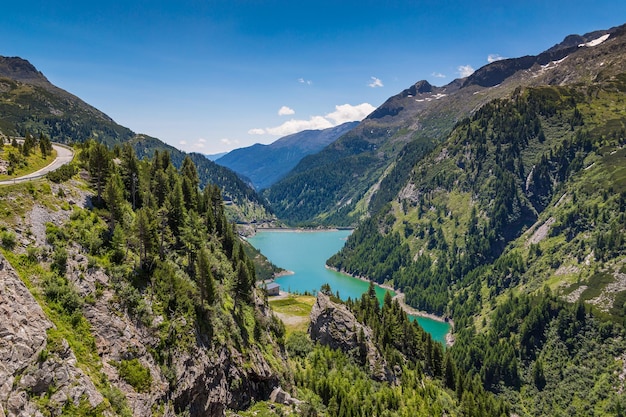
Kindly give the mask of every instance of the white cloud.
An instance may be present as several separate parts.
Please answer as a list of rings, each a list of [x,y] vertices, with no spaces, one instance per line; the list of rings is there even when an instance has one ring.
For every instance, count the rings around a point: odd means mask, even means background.
[[[334,111],[323,116],[313,116],[306,120],[292,119],[278,126],[263,129],[259,128],[250,129],[247,133],[257,135],[268,134],[278,136],[285,136],[305,130],[318,130],[333,127],[349,121],[360,121],[376,109],[370,103],[363,103],[355,106],[348,104],[340,105],[336,105]]]
[[[462,65],[457,68],[459,74],[461,78],[464,78],[469,76],[474,73],[475,70],[474,70],[472,66],[468,65]]]
[[[180,139],[179,144],[184,146],[185,145],[187,144],[187,141],[183,140],[181,140]]]
[[[291,115],[295,114],[295,111],[292,109],[286,106],[282,106],[278,111],[278,115],[280,116]]]
[[[498,54],[489,54],[487,58],[487,62],[492,63],[500,60],[507,59]]]
[[[310,80],[306,80],[302,78],[299,78],[298,81],[299,83],[308,85],[312,85],[312,81]]]
[[[436,78],[446,78],[446,75],[443,74],[438,72],[433,72],[431,75]]]
[[[198,140],[199,143],[206,143],[206,139],[200,138]]]
[[[279,126],[271,128],[266,128],[265,132],[272,135],[280,136],[284,136],[306,130],[317,130],[329,128],[334,126],[330,121],[321,116],[314,116],[307,120],[300,120],[292,119]]]
[[[355,106],[349,105],[351,104],[337,105],[335,107],[335,111],[326,115],[325,118],[333,120],[337,126],[338,125],[350,121],[359,121],[363,119],[368,115],[376,109],[370,103],[363,103]]]
[[[369,87],[374,88],[378,87],[382,87],[384,86],[382,82],[379,78],[372,76],[371,78],[371,82],[369,83],[368,84]]]
[[[227,138],[223,138],[219,141],[225,145],[229,146],[233,145],[237,145],[239,144],[239,140],[232,140]]]

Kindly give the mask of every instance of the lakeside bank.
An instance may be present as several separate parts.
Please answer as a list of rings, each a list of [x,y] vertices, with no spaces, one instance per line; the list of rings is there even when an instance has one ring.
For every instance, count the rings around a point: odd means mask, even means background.
[[[340,273],[365,282],[372,282],[377,286],[395,294],[392,299],[397,301],[401,307],[408,315],[421,317],[448,324],[451,328],[445,336],[446,346],[452,346],[455,340],[453,332],[454,330],[454,321],[450,318],[441,316],[428,312],[415,309],[406,303],[405,299],[405,295],[401,290],[393,288],[392,286],[385,284],[379,284],[366,278],[361,276],[357,276],[327,265],[324,266],[328,269]]]
[[[368,290],[370,281],[362,277],[358,277],[338,271],[326,266],[327,259],[340,250],[345,245],[345,241],[351,233],[347,230],[311,229],[291,229],[282,228],[271,231],[267,228],[259,228],[256,235],[247,240],[274,264],[279,265],[286,270],[294,271],[296,275],[279,274],[282,276],[275,276],[275,281],[285,292],[301,294],[307,292],[313,294],[319,290],[323,284],[330,284],[333,292],[339,293],[342,299],[348,298],[357,299]],[[451,323],[444,318],[424,312],[420,312],[406,305],[404,297],[400,296],[398,300],[404,311],[408,313],[411,320],[417,320],[423,329],[433,336],[434,340],[449,346],[452,342],[451,334]],[[382,304],[386,291],[397,291],[387,286],[376,285],[375,290],[378,299]]]

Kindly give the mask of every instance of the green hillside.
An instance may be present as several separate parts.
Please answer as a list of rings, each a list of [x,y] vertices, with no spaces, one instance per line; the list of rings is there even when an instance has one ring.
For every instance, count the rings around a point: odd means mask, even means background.
[[[0,57],[0,138],[23,137],[29,133],[37,136],[42,135],[55,142],[66,143],[82,143],[91,139],[105,144],[112,149],[116,146],[120,147],[126,142],[132,143],[139,157],[151,158],[156,150],[169,152],[173,163],[180,168],[186,153],[166,144],[158,139],[136,134],[128,128],[121,126],[106,115],[75,96],[53,85],[27,61],[20,58]],[[229,205],[229,216],[231,220],[248,222],[272,217],[267,206],[253,188],[239,179],[235,173],[228,169],[218,165],[198,154],[190,154],[197,167],[201,185],[216,184],[223,190],[225,199],[235,204]]]
[[[576,38],[585,42],[597,38],[600,33],[611,32],[609,40],[594,47],[579,47],[565,41],[536,56],[506,59],[485,66],[466,79],[455,80],[445,86],[437,87],[421,81],[389,99],[365,119],[357,127],[317,154],[305,158],[282,180],[270,187],[264,194],[280,218],[293,224],[356,225],[363,219],[373,214],[400,189],[406,179],[407,165],[415,165],[429,149],[445,141],[456,123],[494,99],[509,97],[517,87],[526,86],[587,84],[623,72],[624,27],[618,27],[609,31],[595,32]],[[379,198],[375,195],[382,191],[385,195]]]
[[[557,405],[545,405],[553,395],[581,395],[570,407],[574,415],[584,415],[585,406],[596,407],[599,415],[607,412],[619,402],[615,396],[586,397],[571,386],[586,378],[593,384],[617,384],[612,378],[617,356],[625,352],[622,323],[625,317],[624,256],[626,252],[626,158],[626,106],[624,99],[626,74],[618,74],[593,84],[564,87],[538,87],[516,90],[510,98],[492,101],[469,117],[458,122],[448,139],[411,170],[408,180],[396,197],[355,231],[342,251],[329,260],[329,264],[346,272],[390,284],[406,293],[406,301],[416,308],[454,317],[458,336],[452,352],[465,369],[480,374],[485,387],[507,397],[520,415],[555,415],[568,409],[561,398]],[[599,361],[589,371],[575,366],[587,354]],[[542,366],[545,376],[531,376]],[[609,354],[601,353],[602,345],[611,346]],[[579,313],[564,301],[577,303]],[[555,366],[561,367],[561,374],[552,373]],[[559,378],[566,379],[566,385],[558,385]],[[560,344],[564,344],[566,352],[558,352]]]

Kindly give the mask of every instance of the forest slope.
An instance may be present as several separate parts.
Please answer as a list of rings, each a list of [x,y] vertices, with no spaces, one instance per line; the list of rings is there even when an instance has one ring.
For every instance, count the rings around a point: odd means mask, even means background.
[[[400,191],[385,201],[380,210],[354,231],[341,252],[330,259],[328,264],[349,273],[392,285],[406,293],[406,301],[416,308],[453,317],[457,335],[451,354],[459,368],[479,376],[485,388],[506,399],[517,415],[621,415],[624,405],[622,384],[623,360],[626,349],[623,324],[625,319],[626,189],[626,38],[621,28],[596,47],[581,47],[576,53],[530,77],[535,85],[517,88],[505,97],[493,100],[457,122],[446,140],[410,169]],[[546,79],[559,84],[546,86]]]
[[[279,217],[294,224],[320,223],[330,225],[355,225],[384,205],[374,194],[383,192],[382,200],[390,200],[408,180],[406,166],[415,164],[435,146],[445,140],[456,122],[469,115],[491,100],[508,96],[517,86],[554,85],[588,82],[606,70],[608,74],[621,64],[612,55],[623,53],[614,41],[621,36],[624,28],[614,28],[607,31],[594,32],[575,38],[587,42],[609,32],[613,40],[594,47],[571,46],[571,37],[542,54],[498,61],[485,66],[466,79],[456,80],[443,87],[432,86],[427,81],[421,81],[388,100],[365,119],[357,127],[317,154],[304,158],[289,175],[266,191],[265,195]],[[497,77],[500,83],[492,84]]]

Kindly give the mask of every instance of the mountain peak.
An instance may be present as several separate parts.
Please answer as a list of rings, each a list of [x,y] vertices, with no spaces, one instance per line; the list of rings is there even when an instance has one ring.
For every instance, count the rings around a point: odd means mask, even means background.
[[[6,77],[23,83],[32,84],[48,88],[53,86],[48,79],[29,62],[29,61],[19,57],[8,57],[0,56],[0,77]]]
[[[429,93],[433,92],[434,87],[426,80],[422,80],[417,82],[412,86],[404,90],[398,95],[402,97],[415,96],[421,94]]]

